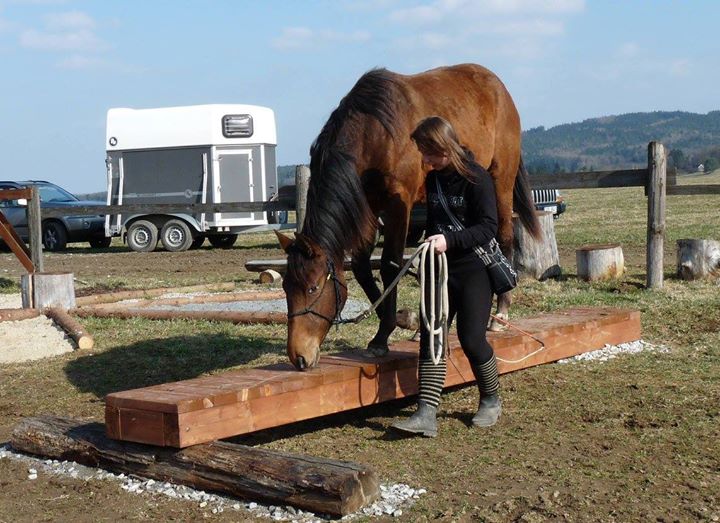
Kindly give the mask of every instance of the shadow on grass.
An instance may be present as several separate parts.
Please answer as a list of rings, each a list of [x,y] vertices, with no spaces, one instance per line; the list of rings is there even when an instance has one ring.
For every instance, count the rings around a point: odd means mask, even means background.
[[[204,374],[250,363],[263,354],[285,352],[285,345],[265,339],[250,338],[220,334],[184,336],[145,340],[103,352],[78,358],[69,362],[65,368],[66,377],[81,392],[94,394],[101,398],[110,393],[194,378]]]

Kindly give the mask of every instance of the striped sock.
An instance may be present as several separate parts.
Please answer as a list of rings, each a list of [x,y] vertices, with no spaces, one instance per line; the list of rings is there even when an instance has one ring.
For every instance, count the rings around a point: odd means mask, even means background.
[[[436,366],[432,360],[420,360],[419,365],[419,401],[427,404],[433,407],[437,407],[440,402],[440,396],[444,385],[447,365],[444,357]]]
[[[499,382],[497,365],[494,353],[491,358],[485,363],[474,369],[478,387],[482,396],[486,396],[496,394],[499,389]]]

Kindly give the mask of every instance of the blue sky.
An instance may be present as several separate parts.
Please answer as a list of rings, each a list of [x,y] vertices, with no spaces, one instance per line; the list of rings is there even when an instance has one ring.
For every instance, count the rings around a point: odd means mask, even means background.
[[[105,116],[110,107],[142,108],[211,103],[245,103],[274,108],[278,127],[278,164],[306,163],[309,146],[334,107],[364,71],[380,66],[406,74],[444,65],[473,61],[494,70],[507,85],[520,111],[524,129],[572,122],[594,117],[640,111],[679,110],[704,113],[720,108],[720,40],[717,36],[720,1],[485,0],[336,0],[332,1],[148,0],[140,1],[0,0],[0,151],[3,179],[46,178],[79,193],[105,190]]]

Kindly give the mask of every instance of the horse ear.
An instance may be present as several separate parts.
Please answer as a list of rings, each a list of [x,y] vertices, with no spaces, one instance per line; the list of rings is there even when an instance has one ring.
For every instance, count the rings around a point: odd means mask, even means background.
[[[275,233],[282,249],[287,253],[289,249],[293,242],[293,239],[288,236],[283,234],[276,230]]]
[[[295,239],[296,244],[302,251],[304,255],[308,258],[313,258],[319,255],[320,251],[316,243],[311,239],[301,233],[295,233],[296,241]]]

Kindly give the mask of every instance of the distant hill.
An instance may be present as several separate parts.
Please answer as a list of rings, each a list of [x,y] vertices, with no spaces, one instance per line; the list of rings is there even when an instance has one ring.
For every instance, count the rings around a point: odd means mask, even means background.
[[[699,164],[705,164],[709,171],[720,166],[720,111],[713,111],[704,115],[680,111],[670,112],[633,113],[589,119],[578,123],[565,124],[550,128],[538,127],[523,132],[523,146],[524,162],[530,173],[574,172],[585,170],[605,170],[621,168],[639,168],[647,165],[647,146],[650,141],[659,141],[665,145],[671,156],[670,163],[680,170],[695,171]]]

